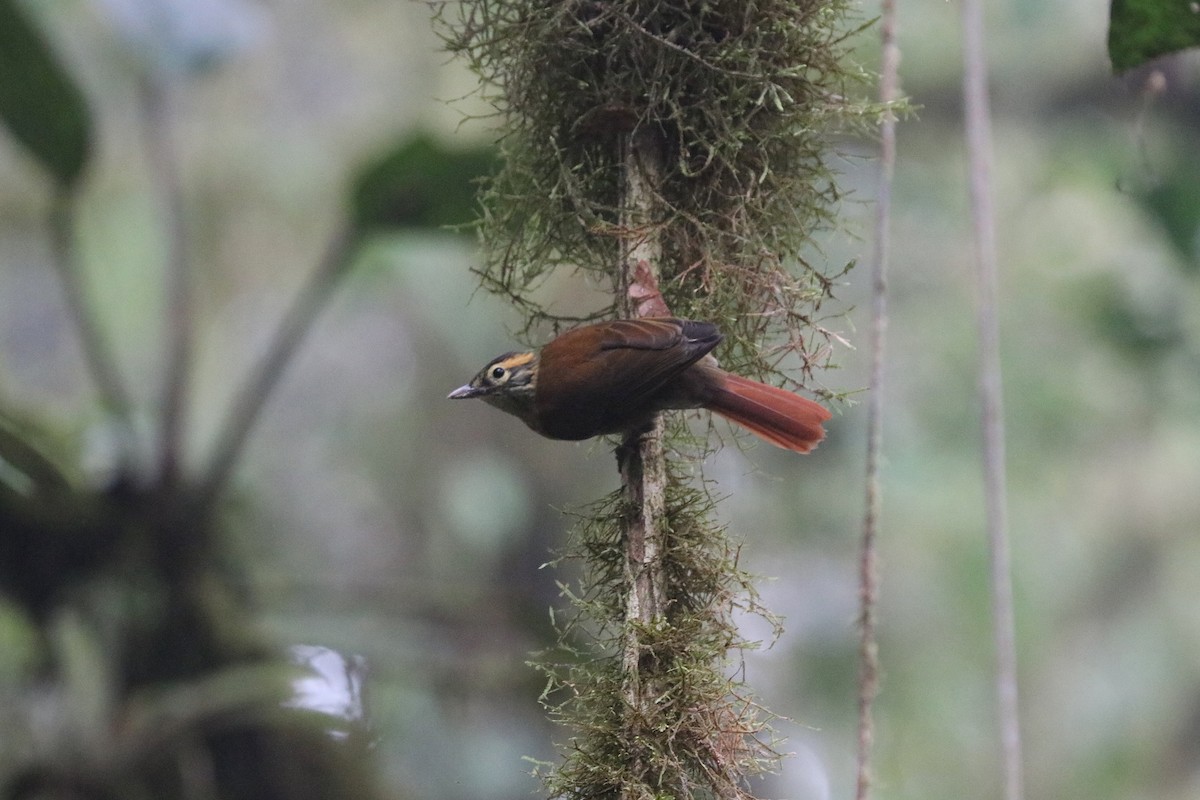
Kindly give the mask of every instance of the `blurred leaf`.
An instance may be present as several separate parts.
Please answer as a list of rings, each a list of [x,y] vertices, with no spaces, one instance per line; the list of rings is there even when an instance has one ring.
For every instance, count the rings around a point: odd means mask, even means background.
[[[1200,7],[1190,0],[1112,0],[1108,44],[1108,49],[1114,72],[1123,72],[1158,56],[1191,47],[1200,46]]]
[[[6,597],[0,596],[0,686],[10,684],[31,673],[39,665],[41,656],[41,641],[34,621],[22,606]]]
[[[359,229],[394,228],[440,228],[468,224],[476,218],[476,182],[492,171],[496,158],[493,148],[478,147],[466,150],[449,150],[431,135],[417,134],[404,140],[394,149],[359,173],[353,191],[353,210],[355,223]]]
[[[7,418],[0,414],[0,492],[11,492],[26,498],[52,495],[69,489],[68,482],[58,468],[12,426]]]
[[[1182,257],[1181,264],[1194,271],[1200,269],[1200,166],[1192,153],[1188,153],[1171,164],[1163,179],[1140,199],[1164,227],[1172,244]]]
[[[292,665],[282,662],[265,662],[215,669],[194,680],[170,684],[160,684],[133,694],[124,710],[122,747],[126,756],[136,759],[146,758],[183,740],[197,738],[214,720],[227,719],[244,720],[276,712],[294,694],[293,681],[303,673]]]
[[[1184,339],[1177,308],[1171,304],[1172,295],[1168,294],[1154,300],[1138,297],[1114,276],[1100,276],[1086,282],[1081,286],[1080,296],[1091,317],[1091,322],[1101,339],[1125,354],[1141,361],[1162,357],[1178,346]]]
[[[50,636],[65,695],[62,699],[69,714],[63,718],[70,721],[69,735],[90,752],[96,752],[105,742],[115,717],[117,684],[115,659],[120,656],[104,645],[98,632],[74,610],[66,610],[57,616],[50,627]]]
[[[23,144],[59,184],[69,187],[77,181],[86,163],[90,147],[90,116],[84,97],[67,72],[63,69],[46,41],[18,7],[15,0],[0,0],[0,117],[16,139]]]
[[[113,505],[103,493],[73,487],[67,476],[45,453],[49,449],[35,428],[0,411],[0,590],[22,604],[29,613],[39,616],[50,608],[62,587],[98,569],[104,562],[104,554],[109,553],[120,530],[120,518],[113,513]]]

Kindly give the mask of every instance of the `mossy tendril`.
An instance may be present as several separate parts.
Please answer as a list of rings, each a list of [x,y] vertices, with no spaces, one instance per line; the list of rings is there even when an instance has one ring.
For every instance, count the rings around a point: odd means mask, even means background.
[[[553,717],[574,731],[564,750],[564,761],[544,776],[552,798],[654,797],[652,789],[669,791],[673,797],[751,798],[746,779],[774,765],[777,757],[771,742],[770,715],[757,704],[740,681],[740,670],[732,666],[741,651],[759,646],[742,638],[736,626],[735,613],[756,613],[777,626],[777,621],[759,605],[751,577],[738,567],[738,551],[721,528],[710,524],[714,502],[706,487],[691,487],[679,472],[682,459],[671,459],[673,475],[668,483],[666,516],[671,522],[663,566],[669,588],[668,611],[652,625],[630,632],[622,600],[627,588],[622,539],[629,510],[625,493],[618,491],[582,510],[569,551],[587,562],[589,568],[580,587],[564,586],[564,591],[572,600],[572,611],[558,618],[561,640],[557,649],[541,654],[533,664],[548,676],[543,700]],[[640,677],[660,689],[650,715],[621,702],[626,679],[618,655],[631,632],[639,638],[641,650]]]

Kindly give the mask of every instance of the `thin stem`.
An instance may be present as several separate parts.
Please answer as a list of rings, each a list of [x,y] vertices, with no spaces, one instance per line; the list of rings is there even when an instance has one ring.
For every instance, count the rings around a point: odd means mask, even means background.
[[[192,357],[193,321],[190,267],[187,256],[183,194],[178,168],[178,159],[171,128],[171,97],[168,83],[148,75],[141,83],[141,123],[148,169],[162,215],[166,241],[165,274],[165,297],[163,326],[166,350],[163,383],[160,395],[160,426],[158,449],[159,480],[165,485],[176,484],[182,462]]]
[[[896,41],[896,13],[894,0],[883,0],[881,26],[882,47],[880,98],[885,108],[880,131],[880,164],[875,226],[875,250],[872,277],[872,305],[870,393],[868,403],[865,507],[859,564],[860,610],[858,737],[856,799],[865,800],[870,796],[874,737],[873,704],[878,691],[879,671],[876,627],[878,584],[877,535],[881,508],[880,459],[882,448],[884,365],[887,323],[887,274],[890,257],[891,194],[896,154],[896,120],[890,106],[897,100],[899,50]]]
[[[125,476],[132,472],[135,463],[136,439],[133,423],[133,404],[122,377],[110,345],[90,307],[80,265],[75,254],[76,196],[71,190],[60,190],[54,197],[49,213],[49,234],[53,264],[61,282],[68,311],[77,329],[86,366],[98,391],[101,404],[117,425],[118,471]]]
[[[662,565],[664,543],[662,533],[665,527],[665,451],[663,445],[663,422],[659,415],[650,430],[632,434],[619,450],[619,464],[626,493],[632,507],[638,511],[626,530],[626,583],[629,588],[625,611],[625,640],[622,664],[627,705],[639,717],[646,718],[643,705],[652,694],[640,672],[642,650],[639,630],[650,627],[666,610],[666,588]]]
[[[357,231],[342,227],[331,239],[319,263],[290,308],[286,311],[268,348],[236,397],[219,431],[211,458],[202,476],[200,486],[200,508],[209,509],[226,484],[265,404],[292,358],[337,286],[360,241]]]
[[[978,269],[979,387],[982,410],[983,477],[989,549],[993,623],[996,654],[996,690],[1006,800],[1022,800],[1023,787],[1011,563],[1007,516],[1002,381],[999,352],[998,295],[998,273],[995,224],[991,193],[992,150],[982,3],[978,0],[962,0],[965,126],[969,165],[969,191]]]
[[[635,512],[625,532],[627,595],[625,613],[625,638],[622,662],[624,700],[633,720],[652,719],[655,691],[641,671],[643,648],[640,631],[651,627],[666,612],[666,578],[662,569],[666,524],[666,466],[662,419],[657,416],[650,431],[632,434],[618,450],[618,461],[627,496]],[[649,135],[622,136],[624,179],[621,224],[627,235],[622,239],[618,305],[624,316],[635,316],[646,289],[656,291],[661,248],[657,234],[646,224],[654,217],[655,199],[661,164],[655,143]],[[625,787],[626,795],[639,790],[635,787]]]

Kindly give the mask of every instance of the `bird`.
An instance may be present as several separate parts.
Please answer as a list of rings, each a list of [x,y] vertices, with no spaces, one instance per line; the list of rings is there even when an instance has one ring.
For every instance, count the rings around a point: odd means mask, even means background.
[[[656,413],[674,409],[708,409],[745,428],[774,446],[801,453],[810,452],[825,436],[823,424],[832,414],[817,402],[788,391],[721,370],[711,352],[724,339],[716,324],[671,317],[606,320],[573,328],[554,338],[539,350],[507,352],[492,359],[468,383],[450,392],[448,399],[477,398],[522,420],[532,431],[555,440],[582,440],[603,435],[637,433],[649,428]]]

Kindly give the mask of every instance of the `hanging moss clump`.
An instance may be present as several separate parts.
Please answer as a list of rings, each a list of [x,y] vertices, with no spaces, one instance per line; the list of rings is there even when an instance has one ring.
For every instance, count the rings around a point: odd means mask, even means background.
[[[675,466],[668,482],[666,518],[670,520],[662,566],[668,587],[667,612],[651,626],[641,625],[631,632],[622,599],[629,591],[623,536],[632,510],[624,493],[619,490],[582,512],[568,556],[584,559],[589,568],[578,587],[563,587],[573,606],[559,621],[559,646],[534,662],[548,677],[543,699],[554,718],[574,731],[563,749],[564,761],[544,774],[551,798],[625,798],[647,800],[667,793],[675,798],[753,798],[748,779],[774,766],[778,757],[771,745],[770,717],[747,692],[734,665],[743,650],[758,646],[741,637],[734,618],[736,612],[757,614],[775,622],[760,606],[750,577],[737,567],[737,553],[722,529],[710,523],[714,503],[705,488],[688,487]],[[648,708],[634,708],[624,701],[629,679],[619,656],[630,633],[639,639],[638,680],[653,687],[654,703]]]
[[[481,77],[500,118],[503,165],[483,194],[484,287],[524,308],[529,326],[613,315],[616,306],[565,316],[536,302],[531,291],[555,269],[579,270],[602,282],[610,282],[620,239],[621,136],[650,131],[663,151],[658,218],[649,223],[662,242],[661,287],[672,313],[718,321],[727,337],[720,356],[729,368],[761,376],[771,373],[787,353],[800,355],[786,364],[804,374],[828,361],[829,347],[818,316],[845,264],[828,274],[805,259],[814,233],[832,226],[839,196],[829,165],[829,136],[837,131],[866,130],[879,109],[857,96],[869,76],[847,60],[847,3],[842,0],[625,0],[468,0],[437,5],[450,49],[466,57]]]

